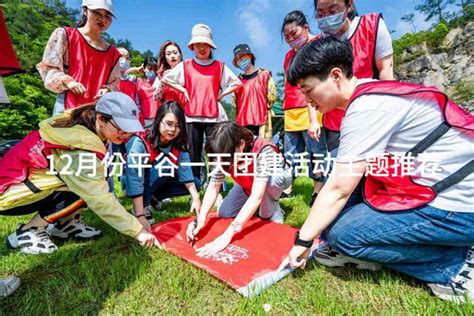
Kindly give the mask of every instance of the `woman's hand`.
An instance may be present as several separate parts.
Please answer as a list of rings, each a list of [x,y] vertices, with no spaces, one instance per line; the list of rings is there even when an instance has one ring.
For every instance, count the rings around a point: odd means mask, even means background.
[[[192,201],[190,209],[190,212],[195,212],[197,216],[199,214],[201,206],[201,201],[198,195],[197,197],[193,198]]]
[[[321,125],[316,120],[316,122],[311,124],[308,130],[308,135],[315,140],[318,141],[320,137],[321,131]]]
[[[308,256],[310,251],[310,248],[303,247],[298,245],[294,245],[290,251],[288,257],[285,258],[279,268],[279,270],[284,270],[282,269],[286,268],[289,264],[293,269],[300,268],[304,269],[306,265]]]
[[[163,88],[161,82],[158,83],[158,84],[154,86],[153,97],[155,101],[158,100],[160,100],[163,96]]]
[[[187,228],[186,235],[187,241],[190,242],[194,240],[201,229],[205,226],[205,222],[202,222],[197,219],[195,219],[189,223]]]
[[[189,103],[190,99],[189,94],[188,93],[186,89],[185,91],[184,89],[183,94],[187,103],[188,101]]]
[[[137,235],[135,238],[140,244],[142,246],[147,247],[151,247],[155,246],[161,249],[162,248],[155,236],[150,233],[143,228]]]
[[[75,94],[84,94],[87,90],[82,83],[76,81],[72,81],[67,84],[67,88]]]
[[[197,256],[203,257],[207,256],[211,256],[221,251],[227,247],[230,243],[232,239],[233,236],[227,229],[223,234],[218,237],[213,241],[200,248],[196,250],[197,254]]]

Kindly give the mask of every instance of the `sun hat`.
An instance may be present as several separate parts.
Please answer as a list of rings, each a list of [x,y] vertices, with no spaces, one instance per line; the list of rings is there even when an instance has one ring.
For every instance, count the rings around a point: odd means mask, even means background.
[[[217,48],[212,38],[212,31],[210,27],[204,24],[199,23],[193,26],[191,35],[191,39],[187,45],[189,49],[192,49],[191,45],[198,43],[205,43],[209,45],[215,49]]]

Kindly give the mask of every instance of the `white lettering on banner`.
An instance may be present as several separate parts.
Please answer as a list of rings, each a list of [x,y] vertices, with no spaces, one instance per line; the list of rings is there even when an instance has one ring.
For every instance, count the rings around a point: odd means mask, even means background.
[[[178,167],[171,159],[175,160],[176,162],[177,158],[174,154],[170,152],[169,154],[165,155],[164,153],[160,153],[156,158],[155,161],[159,161],[155,164],[154,168],[158,170],[158,173],[159,177],[168,176],[173,177],[175,176],[175,172],[178,168]]]
[[[105,168],[106,176],[111,176],[118,175],[119,177],[123,175],[123,167],[126,162],[125,161],[122,154],[115,151],[112,155],[108,152],[107,152],[104,158],[101,162],[104,166]],[[112,166],[111,170],[109,170],[110,165],[111,166]],[[118,168],[118,173],[116,172],[116,168]],[[118,157],[118,161],[116,161],[117,156]]]
[[[151,167],[148,163],[150,156],[150,154],[146,153],[132,153],[128,156],[130,157],[130,162],[128,165],[129,168],[138,169],[138,176],[142,178],[143,174],[144,168],[151,168]]]
[[[256,159],[256,154],[254,153],[236,153],[235,152],[233,162],[234,160],[234,175],[237,176],[254,176],[255,174],[255,170],[249,170],[249,168]]]
[[[283,174],[284,158],[282,154],[280,153],[274,152],[270,152],[272,153],[264,153],[262,156],[262,165],[264,173],[262,176],[269,176],[273,175],[278,176]],[[259,171],[258,169],[257,172]]]
[[[221,262],[225,264],[232,265],[240,260],[249,258],[248,250],[244,248],[237,246],[238,245],[229,244],[225,249],[213,255],[210,255],[203,257],[215,261]]]
[[[293,155],[295,157],[294,161],[293,159],[294,167],[295,176],[304,176],[308,177],[309,175],[309,160],[308,158],[309,154],[308,152],[304,152],[302,153],[297,153]]]
[[[226,176],[230,176],[230,173],[226,172],[224,167],[229,166],[230,166],[230,162],[228,161],[223,161],[222,157],[223,158],[227,158],[231,157],[231,154],[227,153],[223,154],[215,153],[209,153],[208,156],[209,164],[210,168],[212,166],[216,168],[212,170],[215,172],[214,170],[218,170],[224,174]]]

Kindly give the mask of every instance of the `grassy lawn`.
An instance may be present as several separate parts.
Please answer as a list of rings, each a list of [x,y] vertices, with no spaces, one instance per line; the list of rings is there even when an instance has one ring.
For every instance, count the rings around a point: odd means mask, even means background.
[[[85,211],[85,221],[103,231],[104,237],[96,241],[84,243],[68,242],[61,245],[59,250],[52,255],[26,256],[17,251],[9,251],[3,241],[17,227],[18,223],[26,221],[28,217],[1,217],[0,244],[0,274],[20,276],[23,286],[13,295],[0,301],[0,315],[91,314],[217,314],[265,314],[263,304],[271,304],[270,314],[387,314],[474,315],[474,305],[459,306],[455,304],[441,301],[429,293],[425,285],[420,282],[387,269],[377,272],[366,272],[351,268],[327,268],[315,263],[308,264],[307,270],[295,272],[254,298],[245,298],[205,272],[178,258],[158,249],[144,250],[130,238],[120,235],[91,212]],[[295,196],[289,199],[282,199],[281,203],[286,212],[286,223],[295,226],[301,226],[308,212],[311,187],[309,178],[299,178],[294,185]],[[164,206],[166,211],[155,216],[160,221],[180,216],[188,216],[189,199],[185,197],[175,199]],[[130,209],[130,201],[125,201],[126,206]]]

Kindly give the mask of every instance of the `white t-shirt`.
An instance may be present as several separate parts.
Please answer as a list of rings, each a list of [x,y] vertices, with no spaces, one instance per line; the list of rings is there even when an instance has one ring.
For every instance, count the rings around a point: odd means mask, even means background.
[[[347,110],[341,126],[340,144],[337,159],[342,162],[365,160],[367,156],[382,155],[386,153],[401,155],[409,151],[425,137],[442,123],[443,119],[437,103],[429,101],[409,99],[393,96],[368,95],[357,98]],[[435,173],[421,174],[426,165],[420,155],[415,161],[413,179],[419,184],[432,185],[446,178],[472,160],[474,156],[474,142],[464,132],[452,128],[425,151],[426,155],[438,169]],[[473,173],[460,182],[441,192],[429,205],[443,210],[459,212],[474,212],[474,175]],[[359,80],[359,84],[370,80]]]
[[[393,55],[392,39],[385,23],[383,19],[380,19],[378,29],[376,42],[375,55],[375,60],[378,60],[388,56]],[[357,15],[351,22],[349,28],[342,36],[343,38],[348,39],[352,37],[356,30],[359,24],[361,17]],[[322,33],[323,36],[327,36],[328,34]]]
[[[184,63],[185,62],[181,62],[173,68],[168,72],[164,74],[163,78],[174,83],[184,86],[185,82]],[[186,122],[189,123],[195,122],[208,123],[224,122],[228,120],[226,113],[221,103],[218,102],[218,118],[200,118],[190,117],[186,116]],[[221,80],[221,89],[224,90],[229,87],[240,85],[241,83],[240,79],[224,64],[224,69],[223,74]],[[210,64],[215,60],[212,59],[207,61],[203,61],[196,58],[193,58],[195,62],[201,65],[206,66]]]

